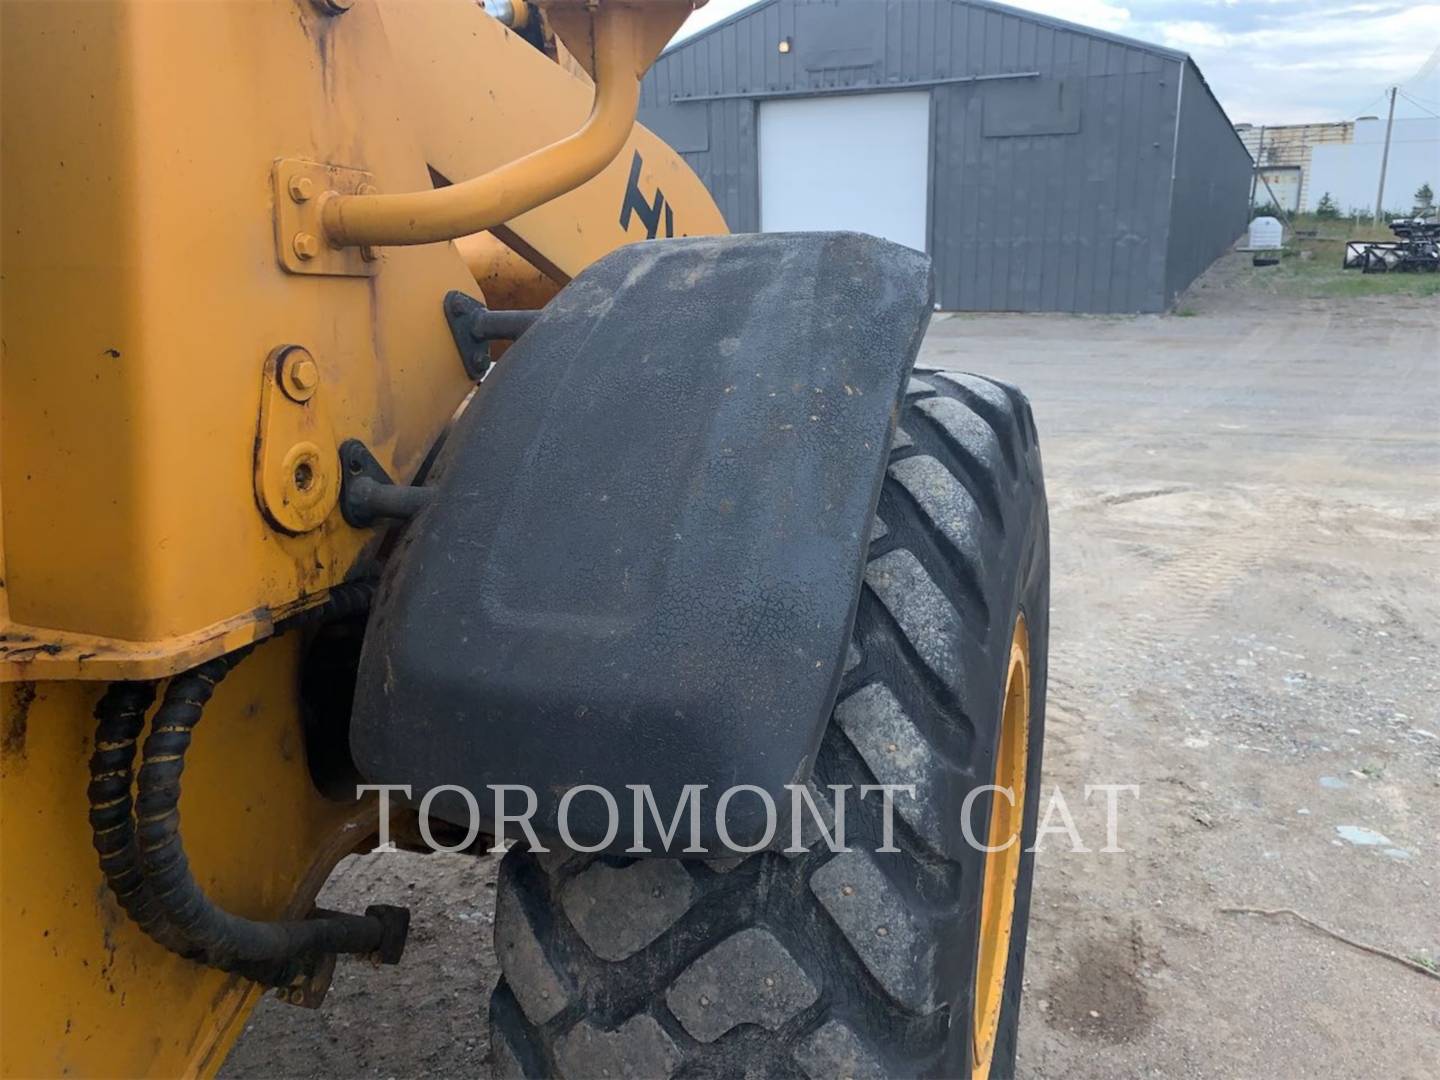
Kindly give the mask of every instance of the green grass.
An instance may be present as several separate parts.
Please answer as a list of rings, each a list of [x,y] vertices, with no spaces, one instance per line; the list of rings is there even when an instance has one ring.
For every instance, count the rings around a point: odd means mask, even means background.
[[[1321,240],[1386,240],[1395,239],[1385,222],[1372,226],[1368,217],[1355,220],[1349,218],[1321,219],[1312,214],[1297,214],[1292,223],[1288,223],[1287,228],[1299,232],[1315,231]]]
[[[1313,215],[1298,215],[1289,229],[1280,264],[1272,267],[1245,267],[1241,282],[1259,291],[1288,296],[1321,298],[1363,297],[1385,295],[1429,297],[1440,296],[1440,273],[1406,273],[1364,274],[1358,270],[1344,270],[1341,266],[1346,240],[1394,239],[1393,235],[1384,224],[1372,228],[1367,219],[1353,224],[1349,219],[1329,220],[1316,219]],[[1295,234],[1311,231],[1318,235],[1301,237]]]

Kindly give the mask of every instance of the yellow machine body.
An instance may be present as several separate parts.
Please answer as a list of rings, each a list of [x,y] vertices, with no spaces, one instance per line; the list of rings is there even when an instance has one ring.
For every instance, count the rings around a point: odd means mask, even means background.
[[[95,701],[110,680],[161,678],[270,634],[279,616],[317,602],[376,550],[378,533],[346,525],[336,505],[340,441],[361,438],[392,477],[408,481],[471,388],[441,309],[446,291],[459,289],[496,306],[537,306],[581,269],[618,245],[648,238],[639,215],[620,225],[627,190],[670,209],[674,236],[724,232],[724,221],[705,188],[677,154],[639,125],[595,178],[478,234],[452,242],[339,250],[322,243],[310,256],[283,224],[317,195],[285,169],[348,180],[356,193],[414,193],[492,173],[581,129],[596,89],[465,0],[174,2],[160,0],[0,3],[3,271],[0,317],[0,854],[0,1069],[6,1077],[213,1073],[236,1036],[259,988],[169,953],[130,924],[108,893],[89,842],[85,797]],[[250,918],[303,915],[335,862],[372,836],[371,808],[322,799],[307,771],[298,692],[301,642],[286,638],[264,645],[219,688],[188,760],[182,810],[197,881],[221,904]],[[295,270],[317,258],[339,272]],[[277,373],[288,355],[312,362]]]

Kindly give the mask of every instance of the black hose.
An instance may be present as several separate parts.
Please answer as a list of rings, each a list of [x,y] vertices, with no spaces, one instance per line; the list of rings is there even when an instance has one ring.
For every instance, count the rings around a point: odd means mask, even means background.
[[[89,812],[92,838],[106,882],[124,911],[150,936],[173,951],[185,953],[183,939],[174,931],[157,905],[153,893],[140,868],[132,803],[136,743],[145,722],[145,715],[155,696],[155,682],[113,682],[102,696],[94,712],[97,722],[94,751],[90,759]]]
[[[390,963],[398,959],[409,917],[403,909],[374,906],[363,916],[329,913],[303,921],[263,922],[239,917],[216,906],[193,879],[180,836],[180,780],[193,731],[216,685],[255,648],[251,644],[171,678],[144,745],[134,820],[130,815],[129,793],[135,743],[155,685],[114,683],[97,708],[97,748],[92,760],[91,819],[105,877],[124,908],[150,936],[175,952],[270,985],[284,986],[313,968],[323,956],[341,953],[377,953]],[[276,625],[277,634],[303,625],[365,610],[373,590],[367,582],[333,588],[328,602]]]

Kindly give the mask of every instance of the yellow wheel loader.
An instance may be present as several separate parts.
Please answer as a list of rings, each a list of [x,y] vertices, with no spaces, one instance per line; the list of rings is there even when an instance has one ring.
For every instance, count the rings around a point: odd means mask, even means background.
[[[1018,390],[979,376],[912,370],[933,302],[924,255],[855,233],[729,236],[713,200],[679,155],[634,121],[642,76],[690,11],[691,0],[81,0],[0,3],[3,163],[0,401],[0,888],[0,1067],[6,1077],[213,1075],[261,993],[319,1008],[337,963],[403,963],[409,912],[380,895],[362,911],[321,911],[313,900],[338,860],[379,846],[501,855],[494,941],[503,974],[490,1003],[494,1073],[533,1076],[1004,1076],[1013,1068],[1039,788],[1048,628],[1048,524],[1034,420]]]

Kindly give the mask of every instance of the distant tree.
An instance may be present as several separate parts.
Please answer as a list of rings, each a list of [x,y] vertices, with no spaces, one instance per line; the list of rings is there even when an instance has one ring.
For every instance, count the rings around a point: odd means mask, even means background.
[[[1328,190],[1322,196],[1317,205],[1315,213],[1316,217],[1322,219],[1337,219],[1340,211]]]
[[[1433,204],[1434,195],[1430,184],[1426,182],[1415,192],[1414,197],[1416,207],[1427,208]]]

